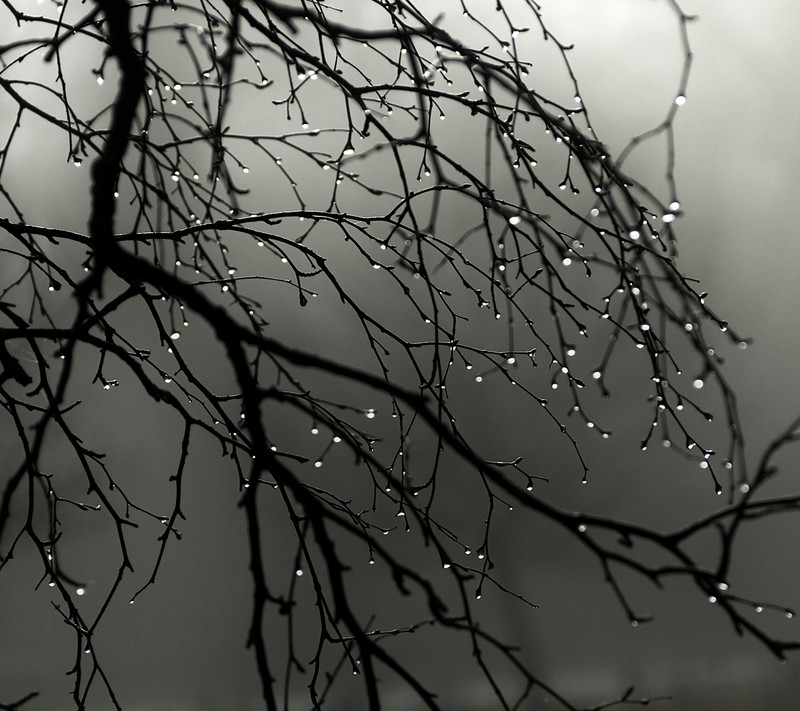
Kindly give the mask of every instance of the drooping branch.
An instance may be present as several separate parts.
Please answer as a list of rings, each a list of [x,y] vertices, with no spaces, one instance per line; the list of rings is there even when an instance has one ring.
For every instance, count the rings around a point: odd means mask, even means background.
[[[0,89],[17,114],[0,154],[0,200],[13,217],[0,217],[10,277],[0,287],[0,403],[16,458],[0,498],[1,574],[30,541],[61,617],[75,634],[73,702],[83,709],[98,679],[119,708],[95,633],[117,597],[147,595],[178,542],[199,439],[214,442],[240,496],[253,597],[248,634],[266,709],[287,708],[302,687],[315,709],[330,704],[348,669],[360,678],[368,707],[380,708],[390,683],[405,686],[426,709],[447,705],[411,656],[395,651],[394,640],[442,633],[460,642],[500,709],[521,708],[538,689],[570,711],[578,707],[533,671],[523,655],[485,625],[479,607],[486,590],[535,608],[497,569],[497,511],[507,506],[530,525],[545,524],[591,558],[633,625],[648,621],[627,599],[628,572],[662,586],[674,577],[691,582],[734,626],[781,656],[799,643],[770,633],[751,610],[795,611],[741,595],[732,571],[740,532],[755,521],[798,510],[798,496],[765,497],[776,454],[796,439],[797,422],[776,440],[749,478],[735,396],[724,376],[716,338],[746,344],[706,303],[706,294],[675,263],[678,216],[674,127],[691,68],[687,14],[672,0],[683,66],[664,121],[617,154],[597,136],[568,58],[570,47],[551,35],[535,2],[517,8],[453,2],[465,24],[459,27],[406,1],[365,0],[369,22],[352,7],[309,2],[142,3],[102,0],[88,14],[67,1],[53,17],[28,15],[6,0],[3,7],[32,37],[0,46]],[[728,505],[669,531],[552,503],[546,461],[529,463],[530,442],[514,439],[509,454],[493,455],[471,391],[489,386],[535,426],[539,443],[564,442],[571,458],[562,468],[569,482],[592,481],[584,433],[611,439],[601,399],[611,394],[619,374],[646,401],[641,447],[658,441],[709,475],[716,493],[728,492]],[[81,401],[92,389],[117,390],[141,393],[155,416],[178,426],[166,512],[144,505],[83,424]],[[58,134],[74,167],[91,158],[91,176],[73,180],[90,198],[88,230],[43,222],[34,203],[8,179],[8,162],[23,134],[40,127]],[[92,588],[66,566],[65,506],[113,525],[119,563],[91,620],[79,598]],[[379,620],[358,593],[358,564],[381,566],[392,595],[415,602],[417,619]],[[667,137],[666,193],[639,181],[624,168],[631,151],[661,135]],[[538,31],[566,73],[564,92],[547,96],[525,51]],[[69,484],[49,464],[48,443],[57,435],[88,493],[83,501],[65,492]],[[283,516],[294,553],[289,571],[273,565],[265,541],[275,522],[265,509]],[[117,90],[109,100],[84,92],[66,60],[79,44],[99,91],[112,78]],[[145,523],[160,526],[146,578],[135,582],[132,536],[144,536]],[[41,48],[54,66],[48,80],[27,76],[34,53]],[[650,702],[629,690],[599,708]],[[459,522],[451,503],[463,497],[471,519]],[[221,354],[212,379],[203,355],[212,349]],[[355,346],[347,355],[337,348],[345,338]],[[709,427],[716,409],[725,423]]]

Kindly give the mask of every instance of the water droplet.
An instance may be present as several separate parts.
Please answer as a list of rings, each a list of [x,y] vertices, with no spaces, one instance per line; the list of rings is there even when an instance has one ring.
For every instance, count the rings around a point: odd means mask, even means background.
[[[681,94],[676,97],[674,102],[677,106],[681,106],[685,104],[687,100],[685,96]]]
[[[693,387],[696,389],[702,389],[704,386],[704,382],[702,379],[698,378],[693,381]]]
[[[297,577],[302,577],[303,573],[303,570],[301,569],[297,569],[295,573]]]
[[[180,339],[181,335],[179,331],[174,331],[174,332],[170,334],[170,339],[174,341]]]

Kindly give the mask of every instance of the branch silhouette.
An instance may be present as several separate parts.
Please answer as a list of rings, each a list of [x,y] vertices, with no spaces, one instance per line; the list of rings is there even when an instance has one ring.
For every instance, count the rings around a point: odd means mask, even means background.
[[[123,709],[94,636],[118,598],[146,596],[182,535],[188,474],[201,440],[213,440],[239,494],[253,594],[247,638],[266,709],[291,708],[290,696],[302,689],[312,709],[329,705],[347,670],[361,679],[365,708],[380,709],[393,682],[407,687],[422,708],[449,707],[413,659],[393,651],[393,640],[441,631],[462,643],[499,708],[519,709],[541,691],[570,711],[580,707],[528,667],[523,654],[483,623],[479,602],[488,588],[529,609],[536,601],[505,583],[492,555],[498,507],[512,508],[533,525],[544,520],[592,557],[632,625],[647,621],[625,594],[628,572],[661,586],[674,577],[687,580],[743,634],[752,636],[781,658],[800,642],[776,637],[751,613],[771,609],[793,618],[793,609],[740,596],[730,578],[740,532],[751,523],[800,508],[800,496],[771,497],[761,492],[776,475],[775,458],[798,438],[799,421],[779,435],[749,475],[735,395],[725,378],[717,339],[747,345],[706,303],[706,294],[677,266],[674,126],[690,77],[689,17],[671,0],[684,64],[677,91],[661,125],[635,138],[616,157],[596,134],[569,60],[570,47],[553,36],[533,0],[514,8],[455,1],[461,24],[430,16],[408,0],[366,0],[355,9],[312,1],[207,3],[98,0],[90,9],[68,0],[31,15],[25,2],[3,0],[19,34],[1,46],[0,92],[16,114],[0,153],[4,269],[0,291],[0,402],[13,455],[0,500],[0,575],[12,570],[14,557],[36,553],[54,608],[75,636],[72,701],[80,710],[105,697]],[[545,443],[557,439],[571,451],[570,482],[592,482],[585,432],[609,440],[603,399],[613,394],[615,364],[639,353],[638,387],[652,414],[641,425],[643,450],[656,440],[703,470],[724,506],[672,531],[553,504],[540,461],[529,467],[517,451],[498,461],[474,432],[477,403],[465,395],[480,386],[504,393]],[[143,502],[80,419],[84,400],[95,390],[137,392],[182,433],[175,443],[171,510],[162,512]],[[43,165],[77,174],[67,187],[86,198],[86,227],[54,222],[9,174],[11,157],[37,129],[57,137],[72,166],[42,155]],[[114,528],[118,567],[90,618],[80,600],[89,585],[62,563],[67,508]],[[356,550],[381,569],[396,596],[420,602],[417,620],[386,625],[357,592]],[[664,190],[639,183],[623,166],[633,150],[663,136],[668,147]],[[293,537],[291,569],[279,570],[266,559],[267,502],[277,502]],[[566,77],[562,90],[548,97],[525,54],[538,36]],[[47,463],[52,442],[64,442],[87,495],[81,502],[62,492],[72,486]],[[141,579],[129,542],[151,524],[160,526],[152,565]],[[352,355],[314,345],[313,334],[339,328],[357,341]],[[478,513],[467,527],[451,524],[448,505],[467,493]],[[629,690],[593,709],[653,702]],[[204,353],[213,346],[225,354],[210,377]],[[35,691],[3,708],[34,707]],[[115,87],[113,98],[91,92],[107,83]],[[310,581],[310,598],[298,589],[300,575]],[[314,620],[311,638],[296,622]]]

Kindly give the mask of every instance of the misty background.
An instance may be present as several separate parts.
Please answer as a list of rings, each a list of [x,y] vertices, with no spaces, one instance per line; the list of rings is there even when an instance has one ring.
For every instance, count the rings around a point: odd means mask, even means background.
[[[687,96],[676,121],[677,181],[683,214],[676,224],[682,269],[702,282],[713,308],[754,343],[744,351],[726,347],[726,372],[737,393],[751,467],[766,445],[800,410],[796,304],[800,303],[800,248],[794,224],[800,169],[797,29],[800,25],[800,5],[770,0],[754,11],[751,3],[734,0],[724,3],[686,2],[683,10],[699,17],[689,28],[694,60]],[[654,621],[632,629],[592,558],[548,528],[508,515],[501,519],[494,554],[502,580],[540,606],[532,611],[498,595],[487,595],[482,613],[500,636],[521,645],[536,674],[577,703],[601,702],[636,684],[637,696],[673,696],[659,708],[794,709],[800,685],[796,658],[783,665],[752,639],[738,639],[722,614],[687,587],[672,584],[662,592],[635,579],[626,582],[637,612],[654,614]],[[244,648],[251,595],[238,491],[214,448],[201,442],[192,453],[191,483],[186,490],[184,540],[170,547],[157,584],[130,606],[124,594],[114,603],[96,637],[123,708],[184,711],[261,708],[251,652]],[[561,0],[541,3],[545,19],[559,39],[576,45],[570,57],[598,134],[616,153],[635,135],[660,123],[676,95],[682,62],[677,21],[665,0]],[[611,441],[582,440],[594,474],[590,486],[580,487],[578,477],[557,479],[546,492],[581,509],[673,529],[719,501],[697,467],[656,447],[643,453],[637,448],[649,415],[620,370],[610,382],[613,398],[603,406],[616,434]],[[46,585],[33,592],[41,574],[31,551],[22,549],[0,579],[0,701],[8,702],[36,688],[42,692],[30,709],[70,709],[72,637],[51,605]],[[105,439],[111,466],[119,469],[131,492],[157,507],[169,505],[171,491],[163,486],[175,463],[179,425],[145,418],[147,400],[120,389],[87,396],[83,427]],[[800,606],[799,521],[787,517],[756,525],[741,539],[737,569],[746,592],[786,606]],[[50,150],[44,136],[33,135],[25,152],[12,156],[15,180],[30,187],[32,202],[41,201],[41,223],[84,229],[86,197],[78,183],[43,195],[36,157]],[[85,516],[64,512],[72,565],[91,581],[81,602],[92,608],[116,558],[116,539]],[[447,709],[494,708],[470,681],[471,669],[446,638],[417,643],[413,635],[396,643],[418,657],[448,689]],[[487,448],[500,450],[524,437],[529,415],[497,388],[470,389],[474,416],[462,425],[480,431]],[[348,358],[348,325],[337,323],[322,308],[319,330],[298,332],[278,323],[302,345]],[[663,142],[633,156],[627,170],[647,185],[663,181]],[[125,587],[130,595],[144,583],[151,567],[159,526],[136,533],[137,572]],[[362,568],[364,596],[381,616],[394,607],[378,566]],[[274,528],[265,531],[265,544],[275,568],[289,570],[293,551],[281,547],[287,533],[276,512]],[[181,341],[198,349],[212,383],[222,356],[203,333],[186,334]],[[528,453],[540,470],[558,470],[565,455],[556,449]],[[358,682],[345,681],[338,707],[359,708]],[[454,520],[470,516],[469,491],[454,503]],[[799,623],[775,618],[775,632],[790,638]],[[787,457],[785,475],[773,493],[798,485]],[[386,708],[416,708],[400,689]],[[14,117],[8,105],[0,104],[3,127]],[[90,708],[112,708],[98,694]],[[51,456],[56,471],[61,451],[55,442]],[[6,41],[14,29],[3,27],[0,41]],[[16,462],[4,449],[4,462]]]

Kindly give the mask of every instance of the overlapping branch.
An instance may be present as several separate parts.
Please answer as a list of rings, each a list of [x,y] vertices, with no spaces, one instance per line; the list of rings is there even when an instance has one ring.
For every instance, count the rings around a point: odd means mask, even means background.
[[[440,708],[441,701],[410,660],[393,652],[392,639],[438,629],[464,642],[501,709],[518,709],[539,689],[568,709],[578,708],[529,669],[521,655],[480,622],[479,601],[488,587],[533,606],[493,569],[494,513],[501,504],[554,527],[592,554],[633,625],[647,621],[628,600],[619,572],[630,571],[658,584],[683,577],[724,611],[737,631],[754,636],[779,657],[799,643],[773,637],[750,613],[770,606],[739,594],[729,578],[739,532],[747,522],[798,509],[800,497],[762,498],[775,455],[797,438],[798,422],[776,440],[752,476],[747,475],[735,397],[721,372],[715,334],[745,344],[706,303],[706,295],[676,266],[674,222],[680,211],[674,178],[673,124],[689,78],[688,16],[672,1],[683,50],[684,72],[663,123],[615,156],[595,133],[568,58],[570,48],[552,37],[535,2],[524,2],[525,13],[460,1],[468,42],[408,1],[371,0],[357,10],[314,2],[141,3],[104,0],[89,12],[71,2],[36,16],[9,0],[4,3],[21,34],[0,47],[0,91],[17,113],[0,152],[5,257],[11,266],[0,293],[0,403],[18,448],[0,499],[0,575],[25,539],[40,554],[43,580],[60,600],[55,606],[76,636],[74,704],[84,709],[97,680],[121,709],[92,636],[133,573],[128,536],[143,520],[163,527],[149,575],[135,587],[130,602],[156,582],[168,548],[180,539],[186,476],[198,436],[216,441],[240,490],[254,595],[248,636],[267,709],[289,708],[290,694],[303,685],[313,708],[323,707],[345,668],[362,677],[368,708],[380,708],[387,674],[410,689],[425,708]],[[487,457],[459,392],[488,385],[522,397],[524,412],[569,446],[574,481],[591,480],[577,425],[610,439],[597,396],[611,395],[614,369],[623,349],[646,356],[643,396],[652,404],[641,447],[657,439],[707,471],[728,506],[672,533],[551,504],[542,483],[552,475],[528,468],[518,451],[499,461]],[[158,512],[139,503],[81,427],[76,391],[122,385],[142,390],[160,415],[179,423],[171,512]],[[35,203],[8,178],[21,136],[42,126],[60,138],[71,163],[93,165],[81,188],[90,198],[87,232],[41,222]],[[119,567],[94,620],[85,621],[79,599],[86,586],[60,564],[61,507],[109,518],[118,542]],[[357,594],[352,551],[358,548],[384,570],[396,594],[420,601],[420,619],[380,627]],[[321,329],[318,302],[326,303],[359,340],[356,356],[318,353],[285,324]],[[622,171],[628,152],[663,133],[669,142],[664,198]],[[297,547],[289,580],[266,561],[264,505],[279,502]],[[519,38],[535,35],[532,22],[567,73],[567,95],[547,98]],[[52,430],[63,437],[88,489],[85,503],[60,494],[61,478],[44,465]],[[448,521],[452,469],[462,472],[464,491],[481,491],[480,541]],[[203,328],[224,354],[224,391],[216,391],[205,376],[192,333]],[[309,641],[297,631],[299,573],[310,576],[317,637]],[[115,84],[114,97],[98,101],[72,86],[84,80],[88,52],[96,85]],[[418,531],[419,560],[411,565],[394,531]],[[43,50],[56,81],[29,71],[36,52]],[[354,461],[322,480],[316,475],[345,451]],[[712,387],[727,426],[710,429]],[[286,619],[284,652],[269,647],[279,619]],[[650,702],[628,692],[598,708]],[[719,541],[714,553],[693,544],[711,534]],[[432,582],[429,563],[447,572],[445,584]],[[96,361],[95,376],[85,379],[85,358]],[[72,68],[72,49],[82,51],[79,73]]]

